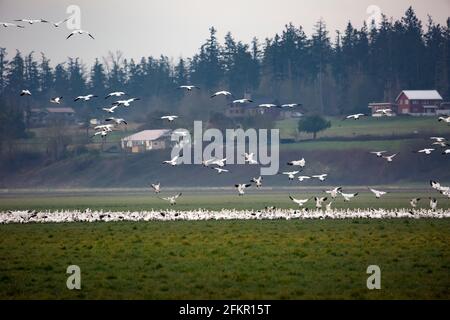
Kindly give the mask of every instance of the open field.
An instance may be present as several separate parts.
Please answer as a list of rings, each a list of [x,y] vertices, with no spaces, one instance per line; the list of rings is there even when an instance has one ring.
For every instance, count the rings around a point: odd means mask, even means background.
[[[450,220],[439,220],[428,220],[262,221],[140,222],[10,225],[0,225],[0,299],[7,299],[104,299],[108,298],[147,299],[313,299],[321,298],[366,299],[450,299]],[[81,267],[81,291],[69,291],[66,287],[66,267],[73,264]],[[375,264],[381,267],[381,290],[370,291],[366,288],[367,266]]]
[[[92,210],[123,211],[133,211],[166,209],[170,207],[166,201],[160,199],[150,190],[146,192],[113,192],[109,193],[95,192],[79,192],[52,194],[4,194],[0,196],[0,211],[13,210],[84,210],[88,208]],[[315,188],[313,193],[310,189],[293,188],[274,190],[249,190],[245,196],[239,197],[235,191],[230,188],[219,191],[194,191],[187,189],[172,189],[161,193],[160,198],[182,191],[183,195],[177,200],[177,204],[174,208],[178,210],[190,210],[200,208],[211,210],[230,209],[263,209],[267,206],[273,206],[283,209],[295,209],[299,207],[291,201],[287,195],[291,194],[298,199],[304,199],[316,196],[327,196],[323,192],[327,187]],[[366,188],[356,187],[345,187],[345,192],[360,192],[359,196],[350,202],[345,203],[340,196],[334,201],[332,207],[337,209],[346,208],[383,208],[387,209],[402,208],[410,208],[409,200],[413,198],[421,198],[418,208],[429,208],[429,196],[438,198],[438,208],[445,209],[450,209],[450,200],[434,191],[400,191],[393,189],[392,193],[388,194],[381,199],[377,199]],[[314,208],[314,201],[310,201],[305,207],[310,209]]]
[[[417,148],[422,148],[430,144],[429,140],[421,139],[381,139],[379,140],[357,141],[321,141],[323,140],[314,141],[310,140],[293,143],[283,144],[279,147],[281,151],[306,151],[349,150],[362,150],[370,152],[370,151],[387,150],[395,150],[396,152],[408,150],[408,152]]]
[[[446,135],[450,134],[450,126],[446,124],[438,122],[436,117],[402,117],[378,118],[368,117],[357,120],[348,120],[342,121],[342,118],[329,117],[331,124],[330,128],[318,134],[318,138],[335,138],[339,137],[346,138],[362,136],[389,137],[403,135],[427,135],[431,134]],[[276,127],[280,128],[280,136],[283,138],[292,138],[297,136],[297,130],[298,119],[290,119],[277,122]],[[298,136],[300,139],[310,139],[311,135],[303,133]]]

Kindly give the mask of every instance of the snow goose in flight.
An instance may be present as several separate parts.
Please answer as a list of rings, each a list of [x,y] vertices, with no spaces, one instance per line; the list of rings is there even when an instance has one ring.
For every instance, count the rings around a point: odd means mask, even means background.
[[[117,92],[112,92],[108,94],[105,98],[106,99],[113,96],[116,97],[120,97],[124,95],[128,95],[124,92],[120,91],[115,91]]]
[[[331,198],[334,199],[336,198],[338,194],[342,191],[342,187],[337,187],[331,190],[326,190],[325,193],[330,194]]]
[[[260,188],[262,186],[262,182],[263,178],[264,177],[260,176],[257,178],[253,177],[250,181],[255,183],[257,188]]]
[[[415,151],[412,152],[417,153],[422,153],[426,155],[431,155],[431,153],[436,149],[430,148],[426,148],[421,150]]]
[[[368,187],[369,190],[374,194],[377,199],[379,199],[384,195],[388,193],[388,192],[381,191]]]
[[[440,192],[445,191],[449,191],[450,189],[450,187],[447,187],[443,186],[438,182],[431,180],[430,183],[431,187],[436,190]]]
[[[370,152],[370,153],[375,155],[380,158],[384,156],[382,155],[388,151],[376,151],[374,152]]]
[[[106,138],[107,134],[111,131],[107,130],[103,130],[99,131],[95,133],[90,137],[92,138],[96,136],[101,136],[102,138]]]
[[[289,198],[295,203],[299,205],[299,207],[302,207],[311,199],[307,198],[309,199],[297,199],[293,197],[290,195],[289,194]]]
[[[194,89],[198,89],[199,90],[200,88],[194,85],[181,85],[183,86],[179,86],[178,89],[183,89],[190,92],[191,91]]]
[[[412,208],[416,208],[418,203],[421,199],[419,198],[414,198],[410,200],[410,204]]]
[[[226,97],[231,97],[233,96],[231,92],[225,91],[219,91],[217,92],[212,95],[211,94],[211,98],[212,98],[222,95]]]
[[[123,124],[127,125],[127,122],[122,118],[117,118],[111,117],[104,120],[107,121],[111,121],[115,123],[117,125]]]
[[[299,176],[298,179],[301,183],[302,182],[305,180],[311,179],[311,177],[307,176]]]
[[[382,157],[388,161],[386,162],[393,162],[393,160],[397,155],[398,154],[394,154],[390,156],[384,156]]]
[[[430,198],[430,206],[431,210],[435,211],[437,207],[437,199],[433,198]]]
[[[224,159],[215,159],[214,162],[213,160],[211,164],[212,164],[216,165],[220,167],[224,167],[226,164],[225,165],[226,158],[222,158]]]
[[[242,104],[249,103],[253,102],[253,100],[245,98],[241,99],[239,99],[232,101],[232,104]]]
[[[157,184],[151,184],[151,188],[153,189],[156,194],[160,193],[161,189],[161,185],[159,181]]]
[[[180,197],[183,194],[181,193],[178,194],[173,196],[167,197],[166,197],[159,198],[166,201],[169,201],[170,205],[176,205],[176,199]]]
[[[444,122],[450,124],[450,116],[446,117],[439,117],[438,120],[440,122]]]
[[[82,34],[87,34],[90,38],[94,39],[94,38],[91,33],[87,32],[89,31],[83,31],[85,30],[77,29],[79,30],[75,30],[70,33],[66,38],[67,39],[68,39],[74,35],[77,34],[81,35]]]
[[[58,28],[60,25],[68,21],[70,18],[68,18],[55,22],[51,22],[53,26]]]
[[[60,104],[62,99],[64,98],[61,96],[59,97],[55,97],[50,99],[50,102],[56,104]]]
[[[236,189],[237,188],[239,196],[243,196],[245,193],[245,189],[251,186],[251,184],[235,184]]]
[[[121,105],[125,107],[129,107],[131,103],[132,102],[140,100],[140,98],[133,98],[125,100],[120,100],[113,103],[113,105],[119,105],[119,106]]]
[[[293,180],[295,179],[295,175],[296,175],[301,171],[293,171],[289,172],[282,172],[283,175],[287,175],[289,180]]]
[[[178,116],[174,115],[168,115],[166,116],[159,117],[161,118],[159,119],[166,120],[169,122],[173,122],[174,120],[178,118]]]
[[[344,198],[344,202],[349,202],[350,200],[358,195],[358,193],[349,194],[341,192],[340,193],[343,198]]]
[[[380,109],[375,112],[377,114],[381,114],[381,116],[388,116],[392,115],[392,110],[390,109]]]
[[[367,115],[360,113],[356,114],[353,114],[348,116],[343,119],[344,120],[352,119],[357,120],[358,120],[362,117]]]
[[[107,124],[105,125],[99,125],[95,127],[94,126],[94,130],[99,130],[103,131],[112,132],[114,128],[114,125],[112,124]]]
[[[319,175],[314,175],[311,177],[319,179],[321,181],[325,181],[328,175],[329,174],[323,174]]]
[[[443,137],[430,137],[430,139],[435,141],[438,142],[445,142],[447,139]]]
[[[30,96],[32,95],[30,91],[27,89],[23,90],[22,90],[20,94],[20,96]]]
[[[444,148],[448,146],[449,144],[445,141],[436,141],[432,143],[432,145],[436,145],[441,147]]]
[[[29,23],[31,25],[35,23],[48,23],[48,21],[43,19],[17,19],[13,21],[20,22]]]
[[[179,156],[176,156],[170,160],[163,161],[163,164],[170,164],[172,166],[176,166],[177,164],[177,163]]]
[[[230,171],[229,170],[218,167],[213,167],[212,169],[216,170],[218,174],[226,173]]]
[[[278,105],[270,103],[265,103],[263,104],[259,104],[258,107],[260,108],[264,108],[268,109],[278,107]]]
[[[252,153],[245,153],[243,154],[245,158],[245,162],[248,162],[250,164],[257,164],[257,162],[258,161],[254,160],[254,155],[256,154]]]
[[[293,108],[302,106],[302,104],[298,103],[290,103],[288,104],[284,104],[278,107],[281,108]]]
[[[215,159],[214,158],[210,159],[202,160],[202,164],[204,167],[208,167],[211,162],[215,161]]]
[[[84,96],[79,96],[74,99],[74,101],[82,100],[86,102],[87,101],[91,100],[92,98],[99,97],[93,94],[89,94]]]
[[[442,195],[447,197],[450,198],[450,190],[442,190],[441,193]]]
[[[114,113],[114,110],[118,108],[119,106],[120,105],[117,105],[110,107],[111,108],[105,107],[101,109],[109,113]]]
[[[287,163],[287,165],[292,166],[299,166],[303,168],[304,166],[305,168],[306,162],[304,158],[301,158],[303,159],[291,161]]]
[[[9,27],[25,28],[24,26],[12,23],[4,22],[0,22],[1,25],[6,28]]]
[[[443,151],[442,154],[442,155],[446,155],[450,154],[450,149],[447,149]]]
[[[321,209],[323,204],[327,199],[327,197],[314,197],[315,203],[315,205],[317,209]]]

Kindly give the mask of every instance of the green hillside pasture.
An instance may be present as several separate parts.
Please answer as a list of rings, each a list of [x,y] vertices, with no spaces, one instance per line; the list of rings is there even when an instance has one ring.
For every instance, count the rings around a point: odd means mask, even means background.
[[[279,147],[281,151],[301,151],[336,150],[363,150],[370,151],[393,150],[404,150],[406,149],[413,150],[417,147],[426,147],[430,142],[423,139],[395,139],[393,140],[379,140],[357,141],[305,141],[293,143],[283,144]]]
[[[450,134],[450,126],[444,123],[438,122],[436,117],[402,117],[380,118],[367,117],[359,120],[347,120],[343,121],[342,118],[328,118],[331,122],[331,128],[319,133],[317,137],[346,137],[369,136],[387,136],[431,134],[446,135]],[[298,119],[290,119],[277,122],[276,128],[280,128],[280,136],[283,138],[293,138],[297,136],[297,129]],[[299,139],[310,139],[312,135],[303,133],[299,135]]]

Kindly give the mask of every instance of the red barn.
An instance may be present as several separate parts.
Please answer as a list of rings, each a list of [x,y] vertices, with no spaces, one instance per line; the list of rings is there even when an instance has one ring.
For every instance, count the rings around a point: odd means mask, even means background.
[[[398,114],[421,115],[436,115],[436,112],[443,100],[438,91],[434,90],[403,90],[396,99],[396,103],[398,107]]]

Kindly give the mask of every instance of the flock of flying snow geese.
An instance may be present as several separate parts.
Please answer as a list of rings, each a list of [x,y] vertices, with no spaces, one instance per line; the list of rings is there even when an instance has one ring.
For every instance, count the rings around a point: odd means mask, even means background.
[[[291,194],[289,198],[302,209],[312,199],[315,203],[315,209],[320,210],[325,206],[326,210],[330,211],[333,203],[339,195],[345,202],[349,202],[360,194],[358,193],[344,193],[342,187],[337,187],[330,190],[325,190],[326,196],[301,199],[294,198]],[[312,179],[316,179],[322,182],[327,179],[328,174],[317,174],[309,176],[303,175],[299,175],[306,166],[306,161],[304,158],[291,161],[286,164],[297,169],[296,170],[279,172],[287,177],[290,182],[296,179],[301,182]],[[104,122],[112,122],[107,124],[101,124],[94,127],[96,132],[92,137],[99,136],[105,138],[109,133],[114,131],[119,125],[127,125],[126,119],[111,117],[107,117]],[[443,149],[442,154],[446,155],[450,154],[449,145],[446,138],[442,137],[430,137],[431,143],[431,147],[418,150],[413,152],[429,156],[439,147]],[[204,167],[210,167],[219,174],[229,173],[229,170],[225,168],[227,158],[219,159],[213,158],[211,159],[204,159],[202,163]],[[239,196],[245,195],[245,191],[254,184],[257,188],[261,188],[263,184],[263,176],[250,178],[249,183],[244,183],[234,184]],[[117,108],[122,107],[130,107],[132,102],[139,100],[139,98],[129,98],[131,99],[113,101],[111,106],[102,108],[107,113],[114,113]],[[372,151],[371,154],[388,162],[393,162],[398,153],[387,155],[387,151]],[[437,181],[430,181],[431,187],[450,199],[450,187],[441,186]],[[265,103],[257,106],[261,108],[293,108],[301,106],[301,104],[295,103],[280,105]],[[183,194],[179,193],[172,196],[160,197],[161,200],[165,200],[171,205],[176,205],[178,198]],[[368,189],[378,200],[389,192],[368,187]],[[257,164],[254,153],[244,153],[245,164]],[[99,96],[92,94],[77,96],[73,101],[82,101],[87,102]],[[180,165],[178,155],[169,160],[163,161],[163,164],[169,165],[174,167]],[[128,94],[120,90],[108,94],[105,99],[113,97],[118,99]],[[228,91],[219,91],[211,95],[211,99],[222,95],[227,98],[234,96]],[[199,86],[189,85],[178,86],[178,88],[191,93],[194,89],[200,90]],[[254,102],[250,99],[243,98],[230,101],[231,104],[245,104]],[[151,184],[154,193],[159,195],[161,192],[161,182]],[[437,199],[430,196],[430,209],[434,211],[437,209]],[[166,115],[159,118],[171,122],[175,121],[179,116],[174,115]],[[366,114],[355,114],[345,117],[343,120],[353,119],[358,120]],[[410,200],[410,204],[413,209],[416,209],[420,198],[415,198]],[[50,99],[50,103],[60,104],[64,97],[55,97]],[[383,116],[389,116],[391,112],[390,109],[378,110]],[[31,92],[28,90],[22,90],[20,96],[30,96]],[[437,120],[450,123],[450,117],[446,118],[441,117]],[[186,132],[180,131],[174,134],[186,135]]]
[[[414,213],[408,209],[390,210],[359,209],[345,210],[331,210],[332,203],[340,195],[346,203],[357,197],[359,193],[344,193],[342,187],[337,187],[330,190],[324,191],[328,196],[303,199],[294,198],[291,194],[289,198],[302,210],[279,210],[274,207],[266,207],[265,211],[254,210],[246,211],[231,210],[213,211],[197,210],[184,212],[166,211],[130,212],[125,213],[107,212],[91,212],[89,209],[83,212],[65,211],[56,212],[51,215],[47,212],[27,211],[16,214],[10,211],[0,214],[0,223],[22,223],[39,221],[50,222],[85,221],[109,221],[130,220],[134,221],[163,220],[244,219],[337,218],[365,218],[426,217],[450,217],[449,211],[437,209],[437,199],[430,196],[430,210],[416,208],[421,198],[410,199],[410,206],[415,209]],[[327,179],[328,174],[320,174],[308,176],[300,174],[306,165],[306,159],[289,161],[287,164],[297,170],[280,172],[291,181],[296,179],[301,182],[311,179],[316,179],[323,182]],[[116,91],[108,94],[104,99],[115,98],[124,100],[115,100],[111,105],[101,109],[108,114],[114,114],[119,107],[127,108],[140,98],[123,99],[129,95],[122,91]],[[95,126],[95,133],[92,137],[99,136],[104,139],[110,133],[122,125],[127,125],[126,119],[111,117],[105,119],[106,123]],[[429,156],[435,151],[437,147],[441,147],[443,155],[450,155],[449,143],[445,137],[431,137],[431,146],[414,152]],[[225,168],[227,159],[218,159],[214,158],[202,160],[203,167],[210,167],[220,175],[230,171]],[[236,99],[231,92],[223,90],[211,94],[211,99],[221,96],[225,97],[230,104],[247,104],[254,102],[250,99],[244,98]],[[261,188],[263,184],[263,176],[251,178],[249,183],[234,184],[239,196],[245,195],[245,191],[254,184],[257,188]],[[298,103],[291,103],[279,105],[271,103],[264,103],[257,106],[263,110],[274,108],[294,108],[303,106]],[[51,23],[54,27],[58,27],[69,19],[53,22],[42,19],[19,19],[14,21],[31,24],[39,23]],[[450,187],[443,186],[435,181],[430,181],[431,187],[446,197],[450,198]],[[389,163],[394,161],[397,153],[388,155],[386,151],[375,151],[371,153]],[[87,102],[99,97],[95,94],[79,95],[73,100]],[[172,196],[160,197],[171,205],[175,205],[177,200],[183,193],[179,193]],[[75,35],[86,35],[94,39],[90,32],[82,30],[74,30],[67,36],[67,40]],[[177,88],[188,93],[201,88],[194,85],[182,85]],[[257,164],[254,153],[244,154],[246,164]],[[374,189],[369,187],[370,191],[378,200],[389,192]],[[358,120],[368,115],[360,113],[346,116],[343,120]],[[180,116],[168,114],[160,117],[162,121],[174,122]],[[175,157],[162,163],[172,166],[179,166],[179,156]],[[155,194],[161,194],[161,182],[150,184]],[[392,110],[388,109],[377,110],[380,116],[392,116]],[[24,26],[14,23],[0,22],[5,28],[10,27],[24,28]],[[315,201],[315,210],[308,211],[304,206],[311,200]],[[50,99],[50,103],[61,104],[63,97],[59,96]],[[437,118],[439,122],[450,124],[450,116]],[[31,96],[32,92],[24,88],[19,95],[24,96]]]
[[[59,28],[61,24],[62,24],[66,22],[71,18],[66,18],[64,19],[56,22],[52,22],[44,19],[17,19],[13,21],[18,23],[5,22],[0,22],[0,26],[1,25],[5,28],[11,27],[22,28],[26,28],[22,24],[27,24],[31,25],[41,23],[47,23],[52,25],[57,28]],[[80,35],[85,34],[91,38],[94,39],[93,35],[89,32],[84,30],[78,29],[71,31],[71,33],[65,38],[68,39],[75,35]],[[19,23],[23,23],[21,24],[17,24]]]

